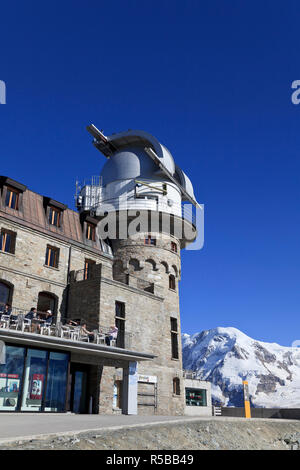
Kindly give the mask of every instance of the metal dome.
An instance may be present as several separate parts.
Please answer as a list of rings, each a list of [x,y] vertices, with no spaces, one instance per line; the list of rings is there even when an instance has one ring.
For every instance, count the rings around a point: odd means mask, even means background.
[[[141,177],[159,180],[163,175],[176,184],[181,191],[184,201],[189,201],[198,206],[194,193],[193,186],[190,180],[184,172],[176,165],[173,157],[170,151],[153,136],[145,131],[135,130],[131,130],[106,136],[93,125],[87,126],[87,130],[93,135],[95,147],[103,153],[108,159],[107,163],[103,167],[101,175],[104,186],[110,182],[120,180],[133,179],[137,177]]]
[[[153,179],[158,168],[145,152],[143,147],[134,146],[130,146],[116,152],[108,159],[103,168],[101,173],[102,181],[104,186],[113,181],[120,180],[133,179],[139,177]]]

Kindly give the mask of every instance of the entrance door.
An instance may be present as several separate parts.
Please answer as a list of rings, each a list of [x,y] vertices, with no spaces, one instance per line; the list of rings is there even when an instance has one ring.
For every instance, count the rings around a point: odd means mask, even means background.
[[[71,376],[71,380],[70,401],[70,411],[74,413],[81,414],[88,413],[88,395],[87,391],[88,377],[88,367],[83,365],[75,364],[71,364],[70,372]]]

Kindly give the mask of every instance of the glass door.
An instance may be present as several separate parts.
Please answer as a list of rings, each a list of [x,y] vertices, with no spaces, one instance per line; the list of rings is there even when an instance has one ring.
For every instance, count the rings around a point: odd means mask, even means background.
[[[25,371],[23,391],[21,411],[41,411],[45,388],[45,382],[47,370],[47,351],[28,349],[25,366]]]
[[[88,374],[87,370],[84,366],[80,366],[73,364],[71,366],[71,378],[72,382],[71,389],[70,406],[70,410],[74,413],[80,414],[84,414],[88,412],[88,397],[87,392]]]

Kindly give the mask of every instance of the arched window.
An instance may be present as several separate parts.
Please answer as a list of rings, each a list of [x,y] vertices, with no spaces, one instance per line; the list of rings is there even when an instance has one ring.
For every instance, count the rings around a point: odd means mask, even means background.
[[[151,259],[148,259],[145,261],[146,265],[147,265],[151,268],[149,269],[156,270],[156,263],[155,261]]]
[[[175,276],[171,274],[169,276],[169,289],[176,290],[176,287]]]
[[[164,268],[165,273],[169,273],[169,267],[167,263],[163,261],[162,260],[161,264]]]
[[[138,259],[131,258],[129,261],[129,266],[131,266],[133,271],[137,271],[140,270],[140,264]]]
[[[176,378],[173,378],[173,394],[178,395],[180,395],[180,381],[178,377],[174,377]]]
[[[38,301],[37,308],[38,312],[47,312],[47,310],[51,310],[52,314],[56,314],[57,310],[57,300],[58,300],[57,296],[49,292],[40,292],[38,295]]]
[[[13,290],[13,285],[6,281],[2,281],[1,279],[0,284],[0,305],[4,305],[7,303],[11,305],[12,304]]]

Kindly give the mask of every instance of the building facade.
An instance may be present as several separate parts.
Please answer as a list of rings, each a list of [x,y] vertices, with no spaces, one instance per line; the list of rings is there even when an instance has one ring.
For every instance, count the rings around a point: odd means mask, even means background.
[[[140,131],[117,134],[107,138],[91,125],[89,130],[95,138],[94,144],[108,159],[97,184],[83,185],[77,196],[77,212],[54,199],[33,192],[23,184],[8,177],[0,177],[0,222],[1,237],[0,264],[0,304],[12,306],[13,321],[0,323],[0,338],[6,347],[7,362],[0,366],[0,411],[65,411],[101,413],[126,413],[178,415],[184,414],[185,398],[182,370],[180,317],[178,292],[181,273],[180,251],[195,238],[195,225],[182,215],[182,199],[195,202],[191,185],[187,177],[175,164],[172,155],[152,136]],[[41,334],[42,330],[25,332],[24,324],[15,319],[35,306],[41,318],[48,309],[54,313],[56,324],[63,328],[71,320],[86,324],[87,331],[102,332],[115,325],[118,329],[116,343],[102,344],[81,341],[76,337],[64,338],[61,328],[58,334]],[[105,236],[105,228],[110,225],[109,236]],[[40,387],[39,393],[34,393],[38,383]]]

